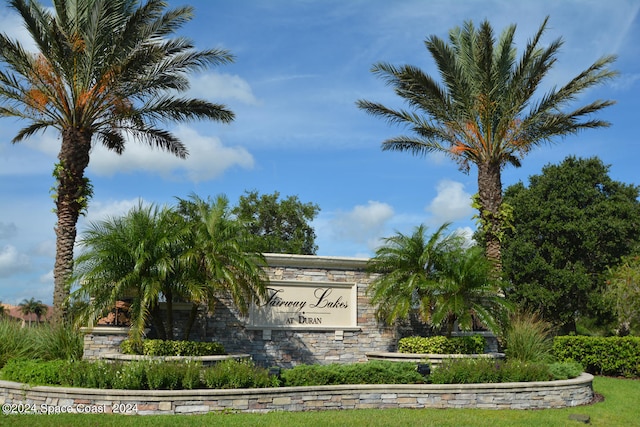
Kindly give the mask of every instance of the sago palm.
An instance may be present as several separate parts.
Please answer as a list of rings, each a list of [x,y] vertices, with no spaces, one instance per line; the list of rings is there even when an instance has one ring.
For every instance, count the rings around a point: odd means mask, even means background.
[[[91,188],[85,174],[93,143],[100,143],[110,150],[121,155],[129,137],[184,158],[188,153],[187,148],[176,136],[158,126],[163,121],[181,122],[196,119],[209,119],[224,122],[233,120],[233,114],[223,106],[203,100],[180,97],[179,93],[189,89],[188,74],[197,70],[231,61],[232,57],[226,50],[214,49],[197,51],[190,40],[182,37],[169,38],[179,27],[192,18],[192,8],[188,7],[166,10],[167,2],[159,0],[53,0],[53,12],[34,0],[12,0],[8,3],[18,14],[35,43],[36,51],[31,52],[5,34],[0,35],[0,117],[14,117],[29,122],[12,140],[16,143],[48,128],[53,128],[61,134],[61,145],[54,173],[57,180],[55,203],[57,216],[56,235],[56,257],[54,269],[54,310],[57,321],[64,315],[63,301],[68,293],[66,282],[72,270],[77,221],[91,194]]]
[[[385,80],[408,105],[409,109],[393,109],[374,102],[359,100],[357,105],[368,113],[385,119],[391,123],[406,126],[412,134],[391,138],[382,143],[383,150],[406,151],[419,155],[435,152],[445,153],[458,163],[465,173],[473,164],[477,167],[479,213],[486,241],[486,256],[494,262],[496,271],[501,271],[501,233],[503,224],[501,171],[507,165],[520,166],[520,161],[532,148],[584,129],[608,126],[607,122],[589,116],[613,103],[608,100],[598,100],[572,110],[567,107],[582,92],[613,77],[616,73],[608,68],[615,58],[605,55],[565,84],[541,93],[543,80],[556,62],[562,39],[546,43],[540,42],[548,23],[548,17],[525,47],[521,56],[517,58],[514,43],[515,25],[508,26],[496,41],[490,22],[483,21],[477,29],[470,21],[450,31],[448,43],[435,35],[428,37],[424,44],[438,67],[441,83],[413,65],[395,66],[386,62],[373,65],[372,72]]]

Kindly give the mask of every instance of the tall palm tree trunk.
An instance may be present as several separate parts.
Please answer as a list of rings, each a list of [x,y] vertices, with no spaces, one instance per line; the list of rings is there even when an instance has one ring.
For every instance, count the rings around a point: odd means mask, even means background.
[[[485,249],[487,258],[494,264],[495,272],[499,274],[502,271],[500,234],[503,227],[501,214],[502,196],[501,171],[500,164],[496,162],[486,162],[478,164],[478,172],[479,214],[484,233],[486,246]]]
[[[55,202],[57,215],[56,234],[56,256],[54,268],[54,289],[52,322],[57,324],[65,319],[65,310],[64,303],[69,294],[67,281],[72,272],[74,247],[77,233],[76,225],[80,214],[86,206],[88,194],[88,185],[84,172],[89,163],[92,136],[90,131],[74,128],[67,128],[62,133],[62,146],[58,157],[59,162],[54,173],[58,181],[57,194]]]

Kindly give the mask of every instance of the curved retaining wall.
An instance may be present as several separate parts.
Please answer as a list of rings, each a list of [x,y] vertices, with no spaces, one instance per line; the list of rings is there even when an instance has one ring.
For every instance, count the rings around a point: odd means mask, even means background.
[[[13,407],[18,411],[32,410],[36,412],[122,412],[130,414],[159,414],[204,413],[213,411],[232,410],[244,412],[297,411],[343,409],[386,408],[473,408],[496,409],[540,409],[570,407],[589,403],[593,398],[592,375],[584,373],[575,379],[544,382],[450,385],[350,385],[256,389],[152,391],[87,389],[43,386],[30,387],[21,383],[0,381],[0,402],[5,413]]]

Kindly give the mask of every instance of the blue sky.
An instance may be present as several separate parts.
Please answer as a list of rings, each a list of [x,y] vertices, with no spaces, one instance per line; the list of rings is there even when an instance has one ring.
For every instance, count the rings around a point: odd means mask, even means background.
[[[178,33],[194,40],[198,48],[222,47],[233,52],[236,62],[192,76],[192,95],[226,104],[238,117],[231,125],[209,122],[170,127],[186,144],[192,155],[184,161],[131,141],[121,157],[95,146],[87,173],[95,188],[88,215],[79,224],[80,233],[88,222],[125,212],[139,201],[168,204],[193,192],[203,197],[225,193],[233,205],[247,189],[266,194],[297,195],[301,201],[319,204],[321,211],[314,223],[320,255],[370,257],[380,240],[399,231],[407,233],[422,222],[433,230],[447,220],[453,222],[452,230],[474,230],[470,198],[477,190],[475,169],[465,176],[453,162],[441,156],[414,157],[407,153],[381,152],[380,142],[404,132],[356,109],[355,100],[366,99],[397,107],[403,105],[390,88],[370,73],[373,63],[412,64],[435,76],[436,68],[422,42],[432,33],[446,39],[448,30],[470,19],[477,23],[487,18],[498,33],[509,24],[517,24],[516,40],[519,52],[547,15],[551,16],[544,43],[562,37],[565,42],[556,64],[544,83],[546,89],[564,84],[602,55],[617,54],[618,79],[584,94],[575,105],[604,97],[618,102],[598,116],[613,123],[610,128],[587,131],[530,152],[519,169],[505,168],[502,181],[505,187],[539,173],[545,164],[561,162],[566,156],[598,157],[611,166],[610,175],[621,182],[639,184],[640,141],[636,129],[640,116],[640,0],[589,1],[427,0],[240,0],[170,0],[171,6],[189,4],[195,7],[195,17]],[[0,121],[0,301],[16,304],[31,296],[51,304],[55,239],[51,173],[59,147],[59,137],[53,131],[14,146],[10,142],[22,124],[7,118]],[[0,31],[26,42],[26,33],[4,3],[0,8]]]

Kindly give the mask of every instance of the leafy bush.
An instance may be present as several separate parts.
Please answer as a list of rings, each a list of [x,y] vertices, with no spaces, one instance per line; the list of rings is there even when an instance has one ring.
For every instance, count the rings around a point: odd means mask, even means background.
[[[527,363],[516,361],[509,361],[505,362],[493,359],[454,359],[444,361],[439,367],[432,372],[429,378],[432,383],[437,384],[460,384],[483,383],[514,382],[545,381],[553,379],[552,375],[547,364],[541,363]]]
[[[282,379],[285,386],[302,386],[348,384],[406,384],[425,383],[424,377],[416,371],[416,363],[406,362],[371,361],[366,363],[359,363],[346,365],[342,364],[320,365],[300,365],[282,372]]]
[[[574,361],[567,361],[565,362],[559,362],[553,363],[549,365],[549,369],[554,379],[559,380],[574,378],[580,375],[584,370],[583,366],[579,363]]]
[[[6,380],[20,382],[35,385],[65,385],[60,382],[59,372],[64,370],[69,362],[63,360],[45,361],[34,359],[10,359],[4,366],[2,370],[2,378]]]
[[[121,351],[125,354],[139,354],[151,356],[198,356],[219,355],[226,354],[224,348],[220,343],[212,342],[179,341],[163,340],[143,340],[141,349],[134,341],[126,340],[121,343]]]
[[[575,361],[581,364],[588,373],[603,375],[634,377],[640,377],[640,337],[599,337],[577,336],[559,336],[554,338],[553,345],[553,352],[558,361]]]
[[[549,363],[552,359],[552,351],[551,324],[542,320],[537,314],[529,313],[520,313],[511,318],[509,327],[507,328],[505,336],[505,354],[508,360],[515,360],[523,362],[542,362]]]
[[[203,377],[206,387],[216,389],[245,388],[254,388],[277,387],[279,383],[278,379],[274,376],[269,375],[268,370],[255,366],[253,362],[248,360],[226,360],[217,363],[213,366],[205,370]]]
[[[423,337],[413,336],[400,339],[398,345],[398,352],[403,353],[442,354],[480,354],[484,352],[486,341],[484,337],[480,335],[447,338],[446,336]]]

